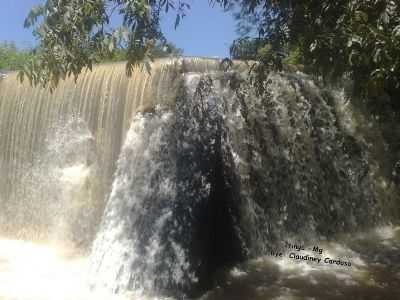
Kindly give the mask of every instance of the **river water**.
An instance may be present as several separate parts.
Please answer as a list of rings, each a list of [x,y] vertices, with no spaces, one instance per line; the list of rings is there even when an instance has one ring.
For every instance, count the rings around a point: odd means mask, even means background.
[[[332,258],[345,257],[352,262],[351,268],[335,265],[320,265],[312,262],[296,261],[288,257],[290,252],[314,255],[309,251],[299,251],[287,249],[283,258],[267,256],[260,257],[218,272],[213,289],[197,299],[267,299],[271,300],[320,299],[334,300],[349,299],[397,299],[400,294],[400,227],[380,227],[365,233],[342,236],[334,242],[318,242],[318,247],[323,249],[323,256]],[[88,257],[77,255],[74,250],[48,245],[42,245],[24,241],[0,239],[0,300],[33,300],[128,299],[147,300],[159,298],[129,293],[122,295],[101,294],[90,291],[87,286]]]

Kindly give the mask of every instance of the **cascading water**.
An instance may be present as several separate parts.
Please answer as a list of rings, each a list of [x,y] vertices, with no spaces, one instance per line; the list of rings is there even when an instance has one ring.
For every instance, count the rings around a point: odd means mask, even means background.
[[[344,94],[320,87],[310,78],[302,74],[271,73],[266,80],[263,93],[258,93],[241,77],[247,68],[240,63],[230,71],[220,71],[218,60],[192,59],[161,60],[154,63],[151,74],[138,69],[130,79],[125,76],[123,63],[98,66],[92,73],[83,74],[76,84],[71,80],[64,81],[51,95],[48,91],[17,84],[14,74],[0,81],[0,198],[1,202],[0,231],[3,236],[67,244],[90,253],[88,285],[93,291],[115,295],[136,294],[196,296],[215,286],[216,274],[226,267],[232,267],[245,260],[261,257],[287,240],[308,241],[324,240],[342,232],[360,230],[382,223],[382,218],[395,221],[398,195],[396,185],[380,171],[378,156],[363,132],[367,126],[357,120],[355,110],[345,100]],[[206,297],[217,297],[217,290]],[[228,291],[224,296],[233,299]]]
[[[221,264],[237,260],[242,249],[237,217],[238,211],[233,194],[233,183],[226,172],[233,172],[226,165],[222,145],[223,108],[220,96],[214,89],[211,77],[202,78],[197,74],[189,74],[185,76],[186,82],[179,90],[174,108],[156,107],[155,111],[146,115],[138,115],[133,121],[120,157],[119,166],[105,213],[100,231],[93,248],[93,276],[95,285],[102,285],[114,292],[139,288],[150,290],[178,288],[182,290],[189,289],[205,275],[210,274]]]
[[[38,88],[33,90],[28,84],[19,85],[15,74],[10,74],[0,82],[0,189],[4,205],[9,213],[1,215],[1,233],[7,235],[8,230],[11,235],[18,235],[36,225],[36,219],[30,224],[25,214],[30,214],[29,209],[24,210],[24,205],[18,205],[22,201],[34,203],[39,211],[46,210],[46,204],[41,205],[41,194],[36,197],[26,189],[25,177],[33,178],[33,186],[42,185],[53,186],[46,179],[32,173],[40,168],[45,175],[50,164],[61,169],[74,166],[64,156],[72,156],[76,161],[75,167],[83,160],[87,160],[87,166],[94,165],[90,188],[91,200],[84,200],[89,202],[93,201],[97,204],[92,206],[93,214],[101,216],[104,205],[104,201],[109,193],[116,162],[133,114],[140,111],[151,111],[156,104],[167,104],[173,102],[177,83],[179,79],[177,60],[155,62],[152,77],[144,70],[138,69],[131,78],[126,77],[124,64],[112,64],[100,66],[81,76],[77,83],[72,80],[64,81],[52,94],[47,90]],[[72,154],[77,145],[71,144],[78,138],[84,139],[91,134],[90,146],[92,153]],[[186,63],[186,66],[205,72],[216,64],[213,60],[204,61],[193,59]],[[85,133],[78,129],[68,128],[74,122],[80,122],[87,128]],[[24,226],[14,224],[16,214],[21,215],[25,222]],[[60,133],[64,131],[62,138],[55,135],[56,127]],[[59,192],[48,190],[45,194]],[[39,234],[35,231],[25,234]],[[96,206],[100,212],[94,212]],[[58,174],[55,179],[60,180]],[[84,157],[89,155],[93,158]]]

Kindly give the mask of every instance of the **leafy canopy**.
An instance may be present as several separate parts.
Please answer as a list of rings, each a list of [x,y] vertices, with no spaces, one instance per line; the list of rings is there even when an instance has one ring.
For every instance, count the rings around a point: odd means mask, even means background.
[[[346,76],[354,79],[357,94],[376,95],[385,92],[400,95],[400,4],[395,0],[307,0],[303,1],[285,0],[208,0],[211,5],[217,4],[235,13],[241,38],[234,43],[231,48],[232,58],[257,59],[260,63],[254,70],[260,74],[271,69],[280,69],[285,52],[286,61],[307,65],[307,71],[320,75],[327,80],[333,81]],[[84,67],[91,69],[93,64],[103,58],[112,56],[115,49],[121,49],[127,60],[127,73],[130,74],[134,65],[142,61],[149,68],[149,61],[153,58],[156,47],[167,43],[160,28],[160,20],[163,14],[172,11],[176,14],[176,27],[191,7],[185,0],[47,0],[44,4],[33,8],[25,22],[26,27],[34,26],[34,33],[41,43],[36,55],[20,74],[22,80],[26,75],[34,85],[45,85],[50,83],[52,87],[56,86],[59,80],[71,75],[77,77]],[[112,28],[111,23],[114,13],[122,17],[121,27]],[[260,80],[266,76],[259,76]]]
[[[400,2],[393,0],[307,0],[303,1],[285,0],[231,0],[220,0],[219,2],[237,12],[238,30],[244,40],[252,41],[248,36],[251,32],[264,43],[258,43],[259,48],[269,44],[271,49],[276,52],[283,51],[295,57],[297,61],[306,65],[309,71],[322,76],[326,79],[332,81],[347,76],[353,79],[356,85],[355,93],[372,96],[385,92],[397,93],[400,87]],[[252,55],[260,54],[256,48]],[[233,54],[238,50],[234,47]]]
[[[134,66],[140,62],[149,68],[149,63],[158,52],[165,47],[170,47],[160,29],[160,19],[162,14],[172,10],[176,13],[176,19],[175,26],[178,26],[180,21],[185,15],[190,6],[185,1],[163,0],[46,0],[44,4],[32,8],[23,26],[34,28],[34,34],[40,43],[36,54],[20,73],[20,79],[28,78],[32,84],[45,86],[49,83],[51,88],[56,87],[60,79],[73,75],[76,79],[84,68],[92,69],[93,64],[105,58],[123,54],[127,60],[127,74],[130,75]],[[111,27],[111,21],[118,18],[114,15],[118,15],[122,18],[120,26]],[[115,54],[116,50],[120,50],[119,54]]]

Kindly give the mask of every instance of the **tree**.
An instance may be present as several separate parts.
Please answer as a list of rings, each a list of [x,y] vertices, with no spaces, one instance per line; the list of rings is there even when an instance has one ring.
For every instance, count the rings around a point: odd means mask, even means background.
[[[164,42],[166,43],[157,43],[153,49],[152,50],[152,54],[153,58],[176,57],[180,56],[183,54],[183,50],[179,48],[176,47],[173,43],[169,42]],[[125,61],[127,58],[127,50],[122,48],[116,48],[111,52],[100,60],[100,62],[119,61]]]
[[[236,13],[239,33],[243,36],[231,48],[231,55],[235,57],[259,60],[260,64],[255,68],[255,72],[267,72],[271,69],[280,68],[284,56],[306,65],[308,70],[330,81],[334,81],[345,76],[354,79],[356,94],[367,96],[388,92],[394,100],[400,93],[400,5],[395,0],[307,0],[303,1],[285,0],[209,0],[211,5],[218,5]],[[91,69],[93,64],[111,55],[116,48],[127,54],[127,75],[131,73],[133,66],[141,62],[149,68],[149,62],[154,56],[156,45],[165,45],[166,41],[160,29],[160,20],[164,13],[173,10],[176,14],[176,27],[190,8],[189,4],[182,0],[46,0],[45,4],[32,9],[25,23],[27,27],[34,26],[34,32],[40,43],[37,54],[21,73],[21,79],[27,76],[34,85],[50,83],[51,87],[56,86],[59,80],[71,75],[77,77],[84,68]],[[121,27],[110,28],[111,20],[115,12],[122,17]],[[249,35],[255,37],[245,39]]]
[[[31,51],[27,50],[19,50],[13,42],[4,42],[0,44],[0,70],[9,70],[7,71],[21,70],[23,67],[29,60],[32,56]]]
[[[346,76],[354,79],[356,95],[373,96],[386,92],[392,95],[392,99],[399,95],[400,81],[400,20],[400,5],[398,1],[388,0],[324,0],[320,1],[314,0],[299,1],[283,0],[269,0],[265,1],[255,0],[218,0],[221,4],[237,12],[239,31],[244,33],[255,32],[258,38],[271,45],[273,51],[281,51],[285,49],[294,49],[298,59],[305,63],[311,72],[323,76],[326,80],[333,81],[340,79]]]
[[[230,47],[230,54],[232,59],[253,60],[257,60],[258,56],[259,49],[263,47],[264,45],[264,40],[256,38],[245,37],[241,37],[241,38],[235,40]]]
[[[33,27],[35,35],[39,42],[36,54],[20,73],[20,79],[28,78],[31,84],[45,86],[49,84],[50,88],[54,88],[60,80],[72,75],[76,78],[84,68],[92,69],[93,64],[113,55],[114,50],[118,49],[127,56],[127,74],[130,75],[134,66],[141,62],[148,68],[158,49],[168,48],[168,44],[160,29],[160,19],[163,13],[173,10],[176,14],[175,26],[179,25],[180,21],[185,15],[190,6],[185,1],[163,0],[46,0],[44,4],[32,8],[25,22],[25,27]],[[111,29],[111,20],[116,13],[122,17],[122,25]]]

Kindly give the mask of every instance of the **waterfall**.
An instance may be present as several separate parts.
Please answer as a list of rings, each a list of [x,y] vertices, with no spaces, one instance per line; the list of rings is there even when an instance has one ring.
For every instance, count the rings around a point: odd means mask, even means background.
[[[91,276],[93,286],[117,293],[132,290],[156,291],[166,294],[174,290],[194,293],[210,286],[209,276],[219,268],[247,258],[263,255],[271,245],[293,234],[304,239],[332,234],[375,225],[382,214],[374,176],[370,164],[366,145],[355,136],[356,125],[349,112],[343,109],[345,102],[343,95],[322,90],[310,79],[303,75],[270,74],[268,87],[263,95],[258,95],[247,85],[234,92],[232,86],[237,79],[234,73],[186,73],[173,106],[166,109],[158,105],[152,113],[135,115],[119,160],[115,179],[100,230],[93,247]]]
[[[190,58],[158,60],[152,66],[151,73],[138,67],[131,78],[126,77],[123,63],[96,66],[93,71],[85,73],[75,83],[71,78],[62,83],[54,92],[17,83],[15,73],[0,80],[0,231],[2,235],[41,240],[65,240],[90,252],[89,282],[92,289],[118,294],[130,291],[170,295],[198,295],[213,285],[213,275],[220,269],[248,259],[265,255],[270,247],[289,237],[305,240],[373,226],[396,215],[398,196],[397,187],[380,170],[380,160],[372,143],[383,145],[383,140],[370,141],[364,131],[373,130],[360,116],[360,112],[347,101],[343,91],[322,87],[305,74],[270,73],[261,93],[243,78],[248,68],[240,62],[231,70],[222,71],[217,60]]]
[[[86,198],[72,200],[67,197],[58,201],[60,210],[66,202],[76,201],[78,206],[87,206],[86,213],[96,220],[101,216],[104,205],[104,199],[107,199],[120,150],[133,114],[150,110],[157,104],[167,105],[173,101],[180,70],[177,66],[183,64],[178,60],[161,60],[154,63],[151,74],[138,67],[130,78],[126,77],[124,63],[115,63],[98,66],[80,76],[76,83],[72,78],[62,82],[52,94],[48,89],[31,88],[28,83],[21,84],[16,80],[17,74],[10,74],[0,81],[0,196],[3,212],[0,216],[0,233],[6,235],[47,239],[50,219],[54,212],[46,212],[49,203],[54,204],[58,186],[63,185],[61,173],[82,163],[84,168],[91,169],[91,175],[84,185],[90,189]],[[185,66],[204,72],[216,66],[216,61],[192,58],[186,61]],[[88,140],[82,144],[89,146],[90,150],[74,154],[77,145],[73,145],[74,140],[79,138]],[[86,128],[84,133],[78,128],[80,123]],[[49,172],[55,176],[47,176]]]

